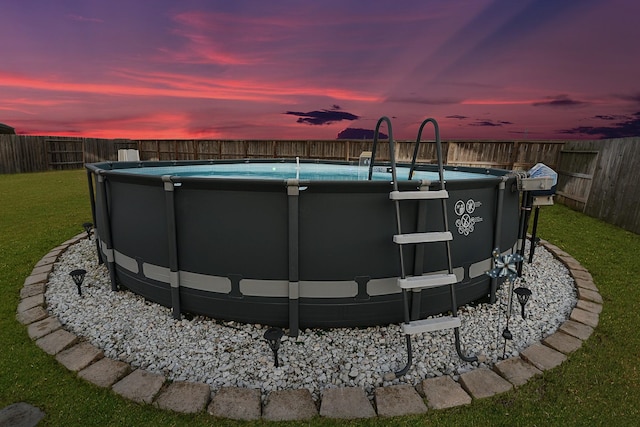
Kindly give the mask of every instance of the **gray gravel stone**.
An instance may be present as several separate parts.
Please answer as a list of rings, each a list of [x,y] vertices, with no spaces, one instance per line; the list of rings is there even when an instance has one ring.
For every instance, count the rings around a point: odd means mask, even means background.
[[[353,387],[362,389],[372,398],[375,388],[403,384],[418,385],[426,378],[443,375],[455,377],[478,368],[489,368],[501,359],[508,286],[502,286],[497,295],[497,303],[462,307],[459,311],[461,322],[460,335],[465,352],[482,356],[480,364],[464,362],[456,354],[451,331],[428,333],[412,337],[415,359],[413,366],[405,377],[386,382],[382,380],[385,373],[401,368],[404,364],[404,338],[398,324],[356,329],[302,330],[298,337],[284,337],[279,352],[280,368],[273,367],[273,355],[262,337],[268,325],[242,324],[230,321],[217,321],[201,316],[179,320],[172,318],[171,309],[150,303],[143,298],[128,291],[112,292],[106,267],[97,263],[94,241],[85,239],[70,247],[59,259],[49,277],[45,294],[48,310],[60,320],[65,329],[103,350],[106,357],[124,362],[172,381],[186,381],[208,384],[213,392],[229,387],[259,389],[264,400],[272,391],[306,388],[317,401],[323,391],[335,387]],[[566,267],[540,246],[531,265],[525,262],[523,279],[516,280],[516,286],[527,285],[533,294],[526,308],[527,318],[522,320],[516,303],[513,308],[509,328],[515,338],[507,344],[507,354],[518,355],[520,351],[554,333],[569,316],[577,301],[574,282]],[[76,267],[87,270],[82,297],[78,297],[76,287],[67,274]],[[37,316],[27,316],[33,308],[17,316],[31,324]]]

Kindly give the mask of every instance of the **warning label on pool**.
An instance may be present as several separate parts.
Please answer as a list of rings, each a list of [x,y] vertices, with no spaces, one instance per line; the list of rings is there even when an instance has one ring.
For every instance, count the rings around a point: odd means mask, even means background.
[[[479,216],[472,216],[478,207],[482,206],[482,202],[471,199],[466,201],[462,200],[457,201],[454,207],[454,211],[459,218],[455,220],[455,225],[457,228],[459,234],[467,236],[475,230],[475,224],[483,221],[483,218]]]

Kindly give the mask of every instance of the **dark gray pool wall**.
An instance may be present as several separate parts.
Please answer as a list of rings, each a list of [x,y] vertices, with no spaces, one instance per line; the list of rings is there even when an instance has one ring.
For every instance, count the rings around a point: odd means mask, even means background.
[[[375,181],[322,181],[244,180],[138,175],[109,172],[116,168],[163,165],[168,162],[140,163],[107,163],[88,165],[89,179],[95,182],[95,213],[96,235],[114,287],[123,286],[151,300],[172,308],[176,317],[181,313],[203,314],[214,318],[292,328],[361,326],[395,323],[402,321],[402,297],[395,283],[399,273],[398,250],[391,238],[396,232],[393,204],[389,199],[391,183]],[[514,178],[505,176],[505,172],[491,171],[497,175],[489,179],[449,181],[448,219],[454,238],[451,246],[454,269],[460,281],[456,288],[460,305],[491,296],[491,279],[483,273],[491,267],[491,252],[495,246],[506,252],[515,246],[518,234],[518,196]],[[441,231],[443,220],[438,200],[403,203],[402,220],[406,233],[416,231],[419,216],[426,220],[426,231]],[[448,290],[432,289],[413,294],[412,310],[421,317],[447,311],[450,307]],[[408,272],[433,272],[447,269],[444,251],[431,250],[406,252],[405,265]],[[418,181],[399,182],[401,190],[415,189],[422,184]]]

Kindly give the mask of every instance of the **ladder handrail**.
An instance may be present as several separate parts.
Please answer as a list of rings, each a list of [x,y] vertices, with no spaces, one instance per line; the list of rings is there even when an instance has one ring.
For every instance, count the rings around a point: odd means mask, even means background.
[[[372,180],[372,176],[379,134],[379,128],[383,121],[386,122],[387,126],[389,143],[390,158],[392,177],[393,188],[396,192],[398,188],[396,172],[395,147],[391,122],[389,118],[383,115],[378,121],[375,128],[373,144],[370,163],[369,165],[368,180]]]
[[[415,145],[408,177],[409,181],[412,179],[414,171],[420,144],[422,136],[422,131],[427,123],[432,123],[434,127],[437,159],[439,177],[439,181],[441,186],[441,190],[445,190],[444,172],[442,154],[442,146],[440,138],[439,126],[437,122],[434,118],[427,118],[422,123],[419,129]]]

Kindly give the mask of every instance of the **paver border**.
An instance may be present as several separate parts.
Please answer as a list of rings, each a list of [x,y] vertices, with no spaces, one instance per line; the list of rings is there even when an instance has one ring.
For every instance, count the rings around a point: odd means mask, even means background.
[[[582,343],[590,337],[599,320],[599,314],[602,309],[603,299],[594,283],[590,274],[579,262],[558,247],[544,240],[538,242],[552,253],[554,257],[564,264],[574,280],[578,301],[572,312],[572,316],[559,326],[556,338],[568,335],[572,340],[563,353],[557,350],[558,343],[551,339],[544,339],[531,345],[520,353],[529,354],[537,349],[551,350],[565,356],[581,347],[573,340],[577,339]],[[31,274],[26,278],[20,293],[21,300],[17,308],[16,319],[28,329],[34,330],[34,324],[50,317],[46,310],[46,301],[44,297],[49,275],[53,270],[54,264],[65,251],[72,245],[88,237],[86,233],[81,233],[49,251],[38,263],[36,263]],[[150,398],[142,399],[148,404],[159,406],[157,400],[170,385],[166,377],[130,367],[112,384],[100,384],[93,382],[96,386],[112,388],[134,374],[152,377],[157,389]],[[32,340],[55,339],[54,334],[60,334],[67,331],[63,328],[53,328],[44,335],[32,336]],[[82,345],[86,350],[90,345],[86,341],[79,337],[71,342],[65,342],[63,347],[56,354],[72,346]],[[461,387],[462,391],[467,394],[469,400],[457,400],[451,406],[460,406],[476,399]],[[74,366],[73,372],[84,370],[101,360],[101,355],[80,369]],[[517,363],[524,363],[537,370],[534,364],[521,354]],[[500,370],[494,369],[492,373],[509,382],[508,375],[501,374]],[[264,403],[260,403],[260,417],[264,418]],[[208,408],[213,402],[214,396],[209,405],[205,405],[201,412],[210,412]],[[571,332],[577,325],[581,332],[572,334]],[[95,348],[95,354],[102,354],[102,349]],[[321,410],[320,416],[332,416]],[[427,406],[429,403],[423,394],[423,401]],[[496,393],[488,393],[481,398],[488,397]],[[322,402],[316,402],[317,407],[322,408]],[[374,416],[380,416],[374,407]],[[514,389],[522,384],[514,384]],[[270,402],[268,396],[265,402]],[[587,335],[584,331],[590,331]],[[460,384],[459,380],[454,383]]]

